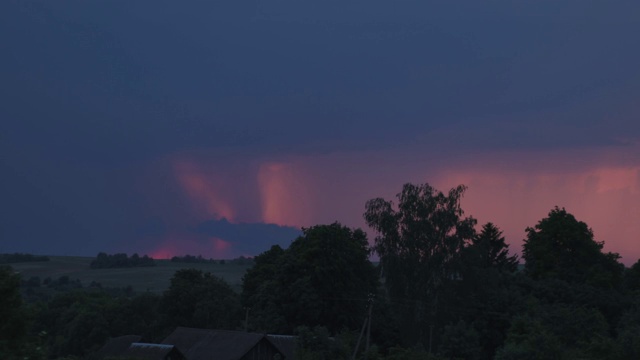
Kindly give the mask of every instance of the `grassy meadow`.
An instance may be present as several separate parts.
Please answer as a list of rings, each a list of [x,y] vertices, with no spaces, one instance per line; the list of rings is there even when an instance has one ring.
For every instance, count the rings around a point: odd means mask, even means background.
[[[160,293],[167,289],[170,283],[170,279],[176,271],[182,269],[193,268],[212,273],[228,282],[236,292],[241,292],[241,279],[251,264],[234,264],[229,261],[225,264],[213,263],[179,263],[168,260],[155,260],[157,267],[142,267],[107,269],[90,269],[90,264],[94,257],[49,256],[50,261],[16,263],[10,264],[15,271],[19,272],[24,280],[36,276],[43,280],[47,278],[55,279],[66,275],[72,280],[79,279],[83,286],[87,286],[93,281],[100,283],[104,287],[125,287],[130,285],[136,293],[147,291]]]

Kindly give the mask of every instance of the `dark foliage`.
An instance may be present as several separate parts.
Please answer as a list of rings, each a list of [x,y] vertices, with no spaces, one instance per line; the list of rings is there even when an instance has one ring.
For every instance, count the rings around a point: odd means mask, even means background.
[[[297,336],[295,355],[297,359],[304,360],[318,360],[341,359],[347,359],[350,355],[350,344],[345,343],[344,339],[337,337],[331,337],[330,333],[325,327],[317,326],[312,328],[305,326],[300,326],[294,330]]]
[[[47,348],[50,357],[81,356],[93,353],[104,344],[108,338],[132,334],[141,335],[144,342],[159,342],[178,326],[190,326],[203,328],[236,329],[240,326],[242,313],[240,307],[238,297],[225,282],[207,273],[192,269],[177,271],[171,281],[171,287],[161,296],[151,293],[134,294],[130,289],[111,289],[98,286],[69,288],[59,288],[54,294],[48,294],[30,307],[34,320],[31,329],[32,334],[45,334],[43,347]],[[58,280],[49,282],[51,284],[61,283]]]
[[[225,281],[209,273],[204,273],[200,270],[192,269],[184,269],[176,272],[172,279],[169,289],[163,294],[160,309],[163,316],[163,324],[170,332],[176,326],[181,326],[199,328],[236,330],[241,324],[242,314],[239,297]]]
[[[370,249],[364,231],[352,230],[337,223],[310,227],[286,249],[276,246],[254,258],[237,258],[231,262],[254,262],[243,278],[243,292],[239,296],[221,278],[190,268],[175,273],[165,294],[134,294],[131,288],[108,289],[95,282],[86,286],[68,277],[22,279],[8,267],[0,268],[0,359],[84,357],[95,352],[108,338],[138,333],[144,342],[160,342],[178,326],[214,329],[241,330],[298,335],[298,359],[349,359],[361,339],[356,358],[376,360],[459,359],[479,360],[500,359],[640,359],[640,260],[627,270],[619,263],[617,254],[604,253],[587,225],[562,209],[555,208],[533,228],[528,228],[523,251],[524,271],[517,271],[517,257],[511,254],[499,227],[487,222],[476,235],[473,218],[465,217],[459,203],[465,188],[461,186],[444,195],[426,184],[418,186],[407,184],[398,196],[398,206],[379,198],[368,202],[365,219],[378,233],[374,249],[380,255],[381,267],[376,267],[369,261]],[[102,253],[98,257],[106,267],[132,266],[153,259],[119,254],[110,256]],[[177,260],[192,262],[211,261],[188,255]],[[364,326],[372,299],[370,335]],[[370,343],[369,351],[362,351],[368,338]]]
[[[481,232],[475,236],[469,249],[475,253],[476,261],[477,266],[483,268],[493,268],[500,272],[516,272],[518,265],[518,259],[517,255],[509,255],[509,246],[502,235],[502,231],[492,223],[483,224]]]
[[[0,355],[4,358],[20,354],[26,341],[26,322],[22,299],[20,295],[20,277],[10,267],[2,266],[0,270]]]
[[[638,261],[625,271],[624,278],[624,283],[626,290],[636,294],[636,295],[640,295],[640,258]]]
[[[564,209],[556,207],[549,213],[548,217],[543,219],[534,227],[527,228],[527,237],[524,242],[523,249],[523,257],[525,261],[525,270],[529,276],[535,279],[555,278],[564,280],[571,283],[587,283],[595,286],[612,289],[620,287],[624,268],[618,261],[620,255],[612,253],[602,253],[604,242],[595,242],[592,230],[583,222],[577,220]]]
[[[392,300],[407,305],[399,308],[404,338],[408,344],[422,343],[431,345],[434,325],[441,306],[443,291],[459,278],[462,253],[465,243],[473,239],[475,220],[470,217],[465,218],[459,202],[466,188],[461,185],[445,194],[426,184],[421,185],[405,184],[401,193],[397,194],[398,204],[395,209],[393,202],[378,198],[367,202],[364,216],[367,223],[379,234],[375,240],[375,251],[379,256],[385,274],[387,287]]]
[[[325,326],[332,334],[344,328],[353,329],[359,327],[365,316],[368,297],[376,292],[377,280],[375,269],[368,259],[369,251],[366,235],[362,230],[352,230],[337,223],[329,225],[320,225],[303,230],[303,235],[294,241],[286,251],[277,245],[255,258],[255,266],[249,270],[243,279],[243,304],[251,310],[250,327],[258,330],[279,333],[291,333],[296,326]]]

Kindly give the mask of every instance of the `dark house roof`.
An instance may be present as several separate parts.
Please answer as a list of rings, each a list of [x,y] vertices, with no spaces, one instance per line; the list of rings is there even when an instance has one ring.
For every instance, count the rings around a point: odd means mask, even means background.
[[[126,358],[133,358],[143,360],[181,360],[185,359],[184,355],[173,345],[143,343],[132,343],[127,350],[123,352],[120,356]]]
[[[166,344],[175,345],[185,356],[189,360],[206,360],[210,359],[221,360],[239,360],[244,358],[248,358],[251,352],[266,354],[279,354],[283,357],[287,356],[263,334],[221,330],[199,329],[179,327],[161,343]],[[259,351],[253,351],[258,348],[262,349]]]
[[[140,341],[141,336],[135,335],[126,335],[109,339],[103,346],[96,354],[98,358],[111,357],[119,356],[127,350],[133,342],[134,343]]]

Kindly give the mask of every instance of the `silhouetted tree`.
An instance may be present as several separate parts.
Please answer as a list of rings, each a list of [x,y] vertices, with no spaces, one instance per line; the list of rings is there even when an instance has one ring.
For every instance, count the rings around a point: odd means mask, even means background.
[[[296,326],[324,326],[333,334],[344,328],[354,329],[359,327],[364,319],[369,295],[376,292],[377,279],[374,267],[368,259],[369,251],[366,235],[361,229],[352,230],[337,223],[329,225],[318,225],[303,230],[303,235],[294,240],[286,251],[276,246],[255,258],[256,265],[249,270],[243,279],[243,295],[244,305],[251,308],[250,322],[251,327],[258,330],[291,333]]]
[[[625,286],[627,290],[635,293],[640,294],[640,259],[629,268],[625,270],[624,279]]]
[[[209,273],[204,273],[200,270],[192,269],[183,269],[176,272],[172,278],[169,289],[164,292],[161,302],[160,311],[165,317],[165,326],[170,329],[176,326],[183,326],[201,328],[223,329],[236,330],[241,324],[242,314],[239,297],[225,281]]]
[[[556,207],[549,213],[548,217],[543,219],[534,228],[527,228],[527,237],[524,242],[523,249],[523,256],[525,260],[525,270],[528,275],[535,279],[556,278],[571,282],[587,283],[591,285],[607,288],[614,288],[620,285],[624,268],[618,261],[620,255],[613,253],[602,253],[604,242],[596,242],[591,229],[583,222],[577,220],[564,209]]]
[[[440,322],[463,321],[478,334],[480,349],[475,355],[477,359],[493,359],[496,351],[503,344],[509,324],[508,317],[508,311],[513,300],[509,293],[510,282],[514,279],[514,272],[517,268],[517,256],[508,254],[508,246],[499,228],[491,223],[486,223],[482,229],[462,251],[462,263],[460,267],[461,278],[447,289],[442,296],[445,305],[439,313]]]
[[[518,263],[518,259],[517,255],[509,255],[509,246],[502,235],[502,231],[496,226],[490,222],[482,226],[481,232],[473,238],[472,245],[475,249],[479,258],[480,266],[487,268],[495,268],[502,272],[513,272],[517,270]]]
[[[282,312],[282,305],[280,302],[281,295],[279,293],[282,287],[279,274],[283,261],[285,251],[279,245],[274,245],[268,250],[254,258],[255,265],[248,270],[243,277],[242,303],[244,307],[250,311],[250,324],[246,324],[253,330],[272,331],[281,331],[288,328],[287,322]]]
[[[425,328],[433,327],[442,291],[446,284],[459,278],[461,252],[465,243],[473,238],[476,220],[470,217],[463,217],[464,213],[460,205],[460,200],[466,188],[462,185],[452,189],[446,195],[427,184],[420,185],[406,184],[397,196],[398,200],[397,210],[392,202],[379,198],[366,202],[365,221],[380,235],[375,238],[375,251],[379,256],[386,278],[386,283],[392,300],[409,305],[404,311],[403,326],[405,337],[411,341],[430,340],[420,335]]]

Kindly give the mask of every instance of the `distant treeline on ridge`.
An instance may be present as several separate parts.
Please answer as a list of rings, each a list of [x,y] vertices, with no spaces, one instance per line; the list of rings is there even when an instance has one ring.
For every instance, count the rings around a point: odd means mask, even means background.
[[[18,263],[23,262],[31,262],[50,261],[49,257],[45,256],[28,254],[24,253],[16,253],[10,254],[0,254],[0,264]]]
[[[173,256],[170,260],[171,262],[182,263],[208,263],[215,264],[217,263],[223,265],[228,262],[229,263],[237,265],[248,265],[253,264],[253,258],[242,256],[240,256],[234,259],[228,260],[220,259],[222,260],[216,260],[212,258],[207,259],[199,255],[196,256],[187,254],[183,256]]]
[[[90,263],[90,269],[120,268],[141,267],[149,267],[156,266],[154,259],[146,255],[140,257],[136,252],[130,258],[124,253],[119,253],[110,255],[100,251],[95,260]]]
[[[170,261],[172,262],[185,263],[216,263],[217,261],[211,258],[210,259],[204,258],[200,255],[196,256],[186,254],[188,255],[180,256],[173,256]]]

